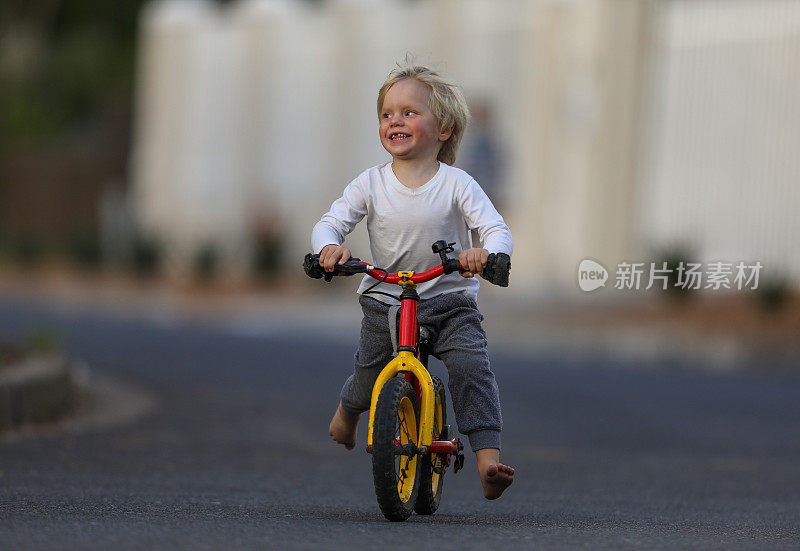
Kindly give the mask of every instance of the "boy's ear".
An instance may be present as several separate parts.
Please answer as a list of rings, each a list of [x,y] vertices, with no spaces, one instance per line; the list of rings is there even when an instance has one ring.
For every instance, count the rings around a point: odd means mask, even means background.
[[[450,128],[440,133],[439,140],[440,142],[444,142],[448,140],[451,136],[454,130],[454,124],[449,127]]]

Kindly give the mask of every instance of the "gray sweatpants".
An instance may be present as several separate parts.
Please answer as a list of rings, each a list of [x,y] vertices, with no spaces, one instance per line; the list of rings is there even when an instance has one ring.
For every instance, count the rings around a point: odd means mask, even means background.
[[[448,293],[419,302],[417,315],[419,323],[433,328],[435,341],[432,352],[448,368],[449,380],[448,384],[459,431],[467,436],[473,451],[485,448],[500,448],[500,434],[502,423],[498,387],[488,359],[486,335],[481,325],[483,318],[472,298],[460,293]],[[388,318],[389,305],[364,295],[358,297],[364,314],[359,347],[356,353],[354,374],[347,379],[341,391],[341,405],[348,413],[359,414],[369,409],[374,382],[382,369],[393,357]]]

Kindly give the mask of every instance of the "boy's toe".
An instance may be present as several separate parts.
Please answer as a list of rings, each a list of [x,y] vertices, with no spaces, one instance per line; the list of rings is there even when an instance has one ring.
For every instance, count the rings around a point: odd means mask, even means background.
[[[484,494],[486,498],[491,500],[499,498],[508,486],[513,483],[513,469],[501,464],[489,465],[486,470],[485,475],[482,479]]]

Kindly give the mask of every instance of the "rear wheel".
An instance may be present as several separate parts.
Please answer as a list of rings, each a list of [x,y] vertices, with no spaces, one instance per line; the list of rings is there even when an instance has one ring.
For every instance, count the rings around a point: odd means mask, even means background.
[[[384,516],[391,521],[404,521],[411,515],[417,497],[419,482],[419,458],[417,453],[419,418],[419,408],[415,391],[407,380],[399,376],[391,379],[385,384],[379,395],[374,416],[372,448],[373,474],[377,501]]]
[[[433,514],[438,508],[442,493],[445,468],[445,454],[428,454],[420,458],[420,483],[419,492],[415,506],[415,510],[418,514],[427,515]],[[445,388],[442,382],[437,376],[432,377],[435,397],[433,436],[434,440],[440,440],[447,437],[444,430],[446,423],[446,401]]]

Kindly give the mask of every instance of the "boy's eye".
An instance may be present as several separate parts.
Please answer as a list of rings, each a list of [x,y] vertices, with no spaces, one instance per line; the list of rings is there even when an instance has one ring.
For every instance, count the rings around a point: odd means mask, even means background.
[[[414,114],[416,114],[416,112],[411,110],[410,110],[406,112],[405,115],[406,116]]]
[[[390,114],[388,113],[383,113],[382,116],[384,118],[389,118],[390,116]]]

